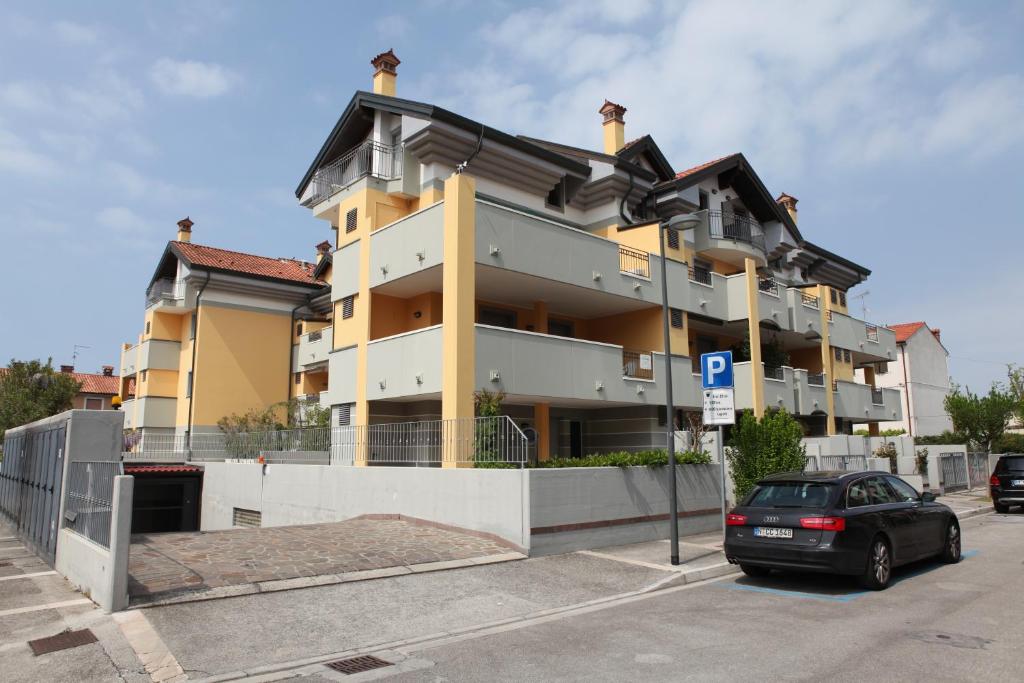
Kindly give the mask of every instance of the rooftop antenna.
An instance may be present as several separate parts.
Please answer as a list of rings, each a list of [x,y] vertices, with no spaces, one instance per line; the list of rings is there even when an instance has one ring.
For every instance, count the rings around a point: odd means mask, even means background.
[[[870,290],[866,290],[861,293],[857,295],[850,297],[852,299],[860,299],[862,306],[862,319],[866,321],[869,310],[866,305],[866,297],[870,294]]]
[[[72,366],[77,366],[77,358],[79,354],[79,350],[84,349],[89,349],[92,347],[85,345],[75,344],[73,347]]]

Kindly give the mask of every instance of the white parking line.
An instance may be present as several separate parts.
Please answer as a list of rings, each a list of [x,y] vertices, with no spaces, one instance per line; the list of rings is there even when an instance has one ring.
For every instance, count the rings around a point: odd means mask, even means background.
[[[86,604],[92,604],[91,600],[84,598],[78,599],[51,603],[29,607],[25,607],[0,611],[0,617],[58,608]]]
[[[182,668],[154,628],[141,610],[131,610],[114,613],[113,618],[152,680],[164,683],[175,683],[187,679]]]
[[[14,540],[18,540],[18,538],[16,537],[10,536],[12,537],[0,537],[0,542],[5,541]]]
[[[52,571],[47,571],[6,576],[0,577],[0,582],[41,576],[56,575],[56,571],[50,570]]]

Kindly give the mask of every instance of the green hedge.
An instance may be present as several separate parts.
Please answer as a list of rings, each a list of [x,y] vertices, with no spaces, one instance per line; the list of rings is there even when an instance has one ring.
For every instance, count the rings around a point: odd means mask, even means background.
[[[624,451],[601,454],[593,454],[578,458],[560,457],[526,467],[545,468],[598,467],[666,466],[668,461],[666,450],[648,451],[628,452]],[[677,464],[711,464],[711,458],[708,454],[688,451],[676,454]],[[518,464],[501,462],[477,462],[474,467],[482,469],[518,469]]]
[[[998,440],[993,443],[992,450],[993,453],[1024,453],[1024,434],[1016,433],[1004,433]]]

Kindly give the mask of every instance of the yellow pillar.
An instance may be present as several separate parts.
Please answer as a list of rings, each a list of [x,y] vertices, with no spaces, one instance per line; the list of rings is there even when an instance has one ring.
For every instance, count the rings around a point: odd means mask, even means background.
[[[832,383],[834,374],[832,370],[832,355],[830,343],[830,332],[828,314],[830,305],[827,298],[827,290],[825,286],[818,284],[818,292],[820,316],[821,340],[821,350],[822,370],[825,380],[826,405],[828,414],[826,428],[827,435],[831,436],[836,434],[835,419],[835,407]]]
[[[538,403],[534,405],[534,417],[535,429],[537,433],[537,444],[536,444],[538,460],[542,462],[550,459],[550,404],[544,403]]]
[[[534,302],[534,331],[539,333],[546,334],[548,333],[548,311],[546,302],[540,301]]]
[[[764,415],[764,371],[761,357],[760,320],[758,303],[759,299],[758,276],[756,270],[756,262],[750,258],[745,258],[745,271],[747,288],[748,324],[752,384],[753,410],[755,417],[760,418]]]
[[[443,218],[444,250],[442,332],[442,420],[462,419],[467,421],[474,416],[475,362],[475,180],[464,173],[450,176],[445,182]],[[451,466],[471,464],[472,439],[459,439],[453,442],[446,439],[444,465]]]
[[[374,215],[371,209],[373,205],[365,193],[357,207],[357,218],[356,237],[361,242],[359,250],[359,287],[354,302],[352,321],[355,327],[357,343],[355,416],[351,424],[360,425],[356,434],[365,434],[365,426],[370,424],[369,413],[369,402],[367,396],[367,383],[375,380],[368,377],[367,365],[371,323],[371,299],[369,278],[370,272],[370,244],[369,235],[373,228]],[[366,466],[368,458],[368,440],[364,438],[357,438],[353,462],[359,466]],[[344,217],[339,210],[335,225],[344,226]]]

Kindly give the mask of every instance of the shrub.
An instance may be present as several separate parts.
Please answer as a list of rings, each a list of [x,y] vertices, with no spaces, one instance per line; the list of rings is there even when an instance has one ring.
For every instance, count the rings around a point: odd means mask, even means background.
[[[889,464],[890,472],[894,474],[898,472],[897,462],[898,452],[894,443],[890,442],[885,442],[874,451],[874,456],[877,458],[884,458],[889,460]]]
[[[915,436],[914,441],[915,445],[953,445],[966,444],[968,438],[964,435],[946,430],[939,435],[921,436]]]
[[[916,450],[915,461],[916,473],[923,476],[927,476],[928,470],[928,449],[926,448]]]
[[[733,480],[736,500],[742,500],[760,479],[775,472],[792,471],[802,471],[805,464],[805,451],[802,441],[803,433],[800,424],[785,411],[769,411],[759,420],[749,411],[744,411],[734,429],[729,444],[728,459]]]
[[[648,451],[628,452],[624,451],[600,454],[594,454],[579,458],[556,458],[536,464],[537,468],[598,467],[664,466],[668,464],[667,450],[652,450]],[[707,453],[688,451],[676,454],[676,464],[710,464],[711,458]]]
[[[1024,453],[1024,434],[1014,433],[1005,433],[993,445],[992,453]]]

